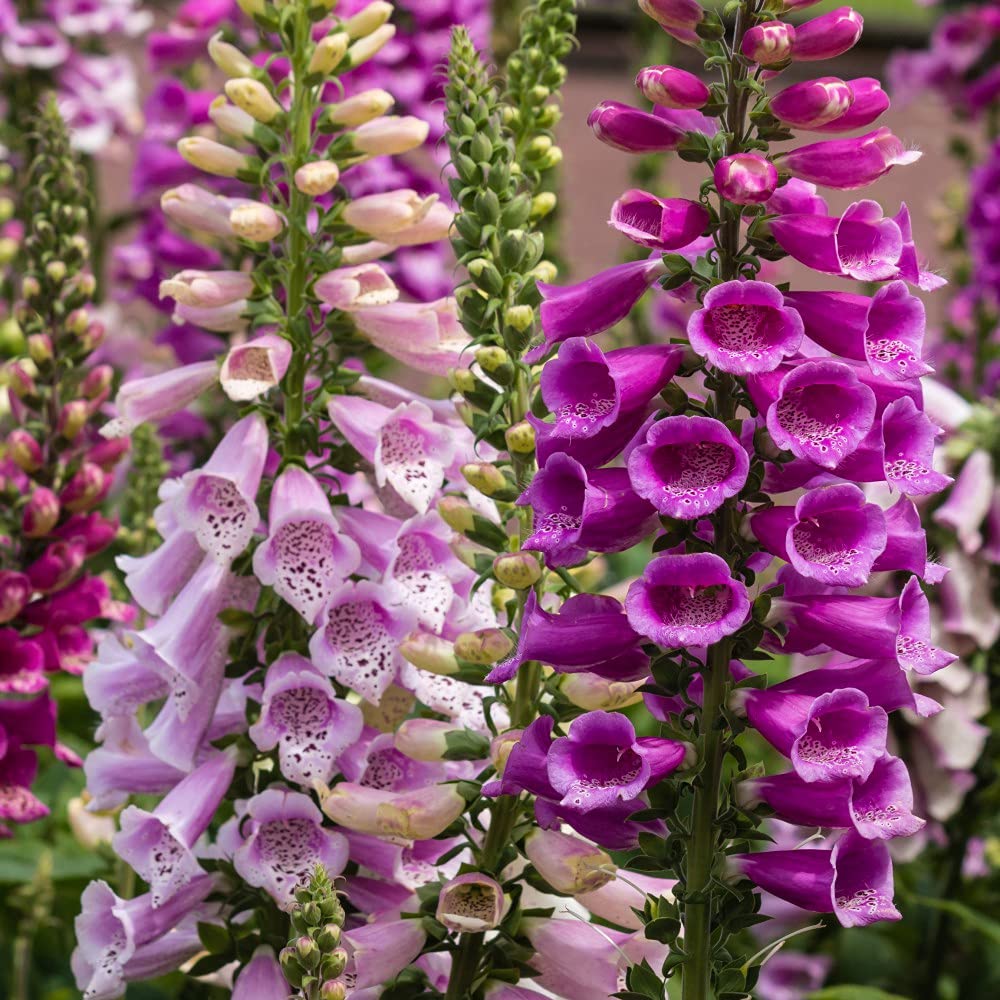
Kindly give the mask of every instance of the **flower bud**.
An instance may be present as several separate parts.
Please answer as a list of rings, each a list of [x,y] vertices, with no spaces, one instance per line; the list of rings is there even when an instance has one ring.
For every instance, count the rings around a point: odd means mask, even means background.
[[[772,114],[787,125],[801,129],[813,129],[834,121],[848,111],[855,98],[850,85],[837,77],[824,77],[788,86],[773,98],[770,105]]]
[[[740,153],[720,159],[715,167],[714,176],[717,189],[722,198],[739,205],[761,204],[769,199],[778,187],[778,172],[771,161],[756,153]]]
[[[474,527],[475,511],[470,504],[464,497],[449,495],[442,498],[437,505],[438,512],[449,527],[458,532],[463,533],[470,531]]]
[[[645,678],[632,681],[614,681],[589,672],[565,674],[561,680],[561,691],[571,703],[588,711],[600,710],[612,711],[642,702],[642,695],[639,690],[646,682]]]
[[[497,496],[509,490],[511,485],[500,469],[490,463],[481,462],[463,464],[461,471],[463,476],[469,484],[487,496]]]
[[[59,500],[66,509],[73,513],[84,512],[93,508],[102,498],[109,483],[109,478],[102,468],[86,461],[69,481],[60,493]]]
[[[531,204],[530,218],[537,220],[544,218],[550,214],[556,207],[558,199],[554,192],[541,192],[533,197]]]
[[[653,103],[663,107],[675,109],[699,109],[709,101],[711,95],[708,87],[696,76],[686,71],[670,66],[652,66],[641,69],[636,78],[636,86],[645,97]]]
[[[103,397],[111,387],[114,377],[114,369],[109,365],[98,365],[91,369],[85,377],[80,386],[82,395],[89,400],[95,400]]]
[[[640,9],[659,24],[666,32],[684,44],[699,45],[699,37],[696,31],[704,16],[704,11],[698,0],[639,0]]]
[[[86,425],[90,414],[90,408],[87,402],[83,400],[72,400],[63,405],[60,412],[57,425],[57,430],[67,441],[74,441]]]
[[[377,239],[388,239],[394,234],[421,221],[439,199],[437,195],[422,197],[410,189],[399,189],[358,198],[349,203],[344,209],[343,220],[349,225]]]
[[[0,322],[0,356],[12,357],[21,353],[25,345],[25,340],[22,330],[14,317],[7,317]]]
[[[294,944],[295,952],[298,962],[305,968],[309,970],[315,969],[319,964],[322,954],[315,941],[310,937],[306,935],[302,935],[296,939]]]
[[[283,975],[290,985],[294,988],[300,985],[302,981],[303,975],[302,969],[299,963],[297,952],[295,947],[289,946],[282,949],[278,956]]]
[[[326,953],[331,951],[340,945],[342,930],[338,924],[334,923],[327,923],[316,933],[316,941],[322,951]]]
[[[235,235],[248,240],[264,243],[277,238],[284,229],[284,223],[280,215],[272,207],[259,203],[240,204],[230,212],[229,221]]]
[[[54,283],[58,284],[63,282],[67,275],[67,269],[66,265],[63,261],[55,260],[49,262],[46,266],[45,271],[47,278]]]
[[[521,333],[526,332],[532,328],[535,318],[535,313],[531,306],[525,305],[517,305],[507,309],[504,314],[504,324]],[[553,280],[555,276],[555,268],[550,263],[546,278],[539,277],[539,280]],[[543,262],[535,269],[536,271],[549,262]]]
[[[257,121],[249,114],[240,108],[228,103],[225,98],[220,96],[209,107],[209,116],[218,129],[225,134],[239,139],[252,139],[258,126]]]
[[[419,840],[434,838],[450,826],[464,811],[467,802],[452,784],[429,785],[413,792],[393,793],[350,782],[342,782],[333,788],[322,804],[323,811],[338,824],[354,831],[379,836],[388,836]]]
[[[83,336],[86,332],[91,322],[90,314],[86,308],[80,308],[74,310],[68,314],[64,322],[64,328],[67,332],[79,337]]]
[[[459,933],[480,933],[498,926],[502,918],[505,902],[501,886],[493,879],[480,873],[469,873],[452,879],[441,888],[435,918],[449,930]]]
[[[356,41],[349,47],[346,58],[352,68],[360,65],[375,56],[394,36],[396,32],[395,26],[390,24],[384,24],[371,33]]]
[[[38,559],[27,567],[26,573],[33,589],[45,593],[56,591],[68,584],[82,567],[86,552],[85,544],[77,539],[69,541],[57,541],[50,544]]]
[[[344,21],[342,28],[353,39],[360,38],[374,32],[385,24],[393,13],[393,5],[385,0],[376,0],[367,5],[360,11]]]
[[[305,164],[294,173],[294,184],[299,191],[312,197],[317,197],[328,193],[339,183],[340,171],[337,165],[333,162],[320,160]]]
[[[316,45],[308,65],[308,73],[313,74],[329,74],[339,65],[347,51],[351,39],[344,31],[339,31],[326,36]]]
[[[414,760],[429,762],[442,760],[448,749],[447,734],[451,732],[458,732],[462,729],[451,722],[429,719],[418,718],[404,721],[397,730],[394,737],[394,745],[397,750]]]
[[[61,509],[59,501],[55,494],[48,488],[40,487],[33,492],[24,509],[22,516],[22,530],[27,538],[41,538],[47,536],[55,527],[59,520]]]
[[[610,882],[614,877],[615,866],[610,856],[596,846],[577,837],[551,830],[534,829],[525,839],[525,853],[544,880],[558,892],[570,895],[593,891]]]
[[[7,365],[5,372],[5,381],[8,389],[17,399],[25,399],[37,395],[37,387],[33,377],[22,364],[14,362]]]
[[[283,113],[283,109],[266,85],[257,80],[246,77],[227,80],[224,87],[226,94],[234,104],[259,122],[267,124]]]
[[[131,443],[127,436],[99,441],[85,452],[85,460],[99,466],[107,471],[112,470],[130,449]]]
[[[496,628],[490,628],[472,632],[461,633],[453,642],[454,652],[459,659],[484,666],[497,663],[509,654],[513,648],[513,642],[504,632]]]
[[[532,587],[542,577],[542,568],[537,558],[529,553],[525,552],[499,554],[493,561],[493,572],[496,579],[502,584],[515,590],[523,590]]]
[[[254,64],[246,55],[233,45],[224,41],[221,33],[217,33],[210,40],[208,44],[208,54],[217,67],[228,77],[239,77],[252,76],[255,70]]]
[[[490,760],[498,775],[502,775],[508,758],[512,749],[519,743],[523,730],[516,729],[497,735],[490,743]]]
[[[253,279],[249,273],[241,271],[206,271],[189,269],[178,272],[171,278],[160,282],[159,290],[160,298],[172,297],[179,305],[209,308],[231,304],[249,297],[253,291]]]
[[[741,47],[742,54],[762,67],[776,69],[784,68],[791,60],[796,38],[796,30],[792,25],[778,21],[771,21],[756,25],[746,32]]]
[[[526,421],[522,421],[508,428],[505,432],[505,441],[510,452],[525,455],[533,453],[536,445],[536,433],[534,427]]]
[[[326,120],[332,124],[343,127],[356,127],[387,113],[394,103],[393,95],[382,89],[370,89],[355,95],[335,104],[329,105],[326,110]]]
[[[0,266],[5,266],[13,262],[16,258],[20,249],[20,243],[15,239],[9,236],[0,237]]]
[[[235,177],[242,171],[249,169],[251,162],[247,156],[230,147],[200,136],[183,137],[177,144],[178,151],[185,160],[197,168],[214,175],[228,177]]]
[[[29,602],[33,589],[32,583],[24,573],[8,570],[0,570],[0,624],[6,623],[17,617]]]
[[[336,948],[324,957],[320,970],[321,974],[329,980],[334,980],[342,974],[346,968],[349,958],[347,951],[343,948]]]
[[[860,38],[863,30],[863,17],[850,7],[845,6],[800,24],[796,30],[793,57],[794,61],[819,61],[834,58],[846,52],[854,46]]]
[[[53,356],[53,347],[51,339],[47,334],[32,334],[27,339],[27,348],[28,354],[32,361],[37,365],[41,365],[51,360]]]
[[[399,652],[407,661],[419,669],[439,675],[447,676],[459,670],[452,643],[429,633],[417,632],[407,637],[399,646]]]
[[[28,432],[20,429],[16,429],[7,434],[6,445],[8,457],[24,472],[33,472],[40,468],[43,462],[44,458],[41,446]]]
[[[331,980],[324,982],[320,989],[320,1000],[347,1000],[348,995],[348,987],[342,982]]]
[[[384,116],[365,123],[358,127],[352,134],[352,141],[355,150],[369,156],[400,155],[418,147],[424,143],[429,131],[429,124],[413,116]]]

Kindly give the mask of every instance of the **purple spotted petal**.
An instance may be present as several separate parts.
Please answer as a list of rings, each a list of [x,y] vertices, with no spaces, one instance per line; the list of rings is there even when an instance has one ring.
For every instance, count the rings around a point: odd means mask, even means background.
[[[902,398],[888,405],[883,415],[882,424],[884,477],[889,486],[909,496],[922,496],[939,492],[950,484],[951,478],[933,469],[935,441],[940,431],[910,398]]]
[[[905,763],[900,759],[887,755],[878,760],[868,778],[862,782],[854,781],[849,806],[851,819],[857,832],[867,839],[887,839],[912,836],[924,827],[925,821],[913,814],[914,798],[909,774]]]
[[[833,907],[836,916],[843,927],[865,926],[878,921],[895,921],[902,918],[893,903],[893,869],[888,847],[880,840],[867,840],[852,830],[844,834],[834,847],[831,858],[836,874],[832,890]]]

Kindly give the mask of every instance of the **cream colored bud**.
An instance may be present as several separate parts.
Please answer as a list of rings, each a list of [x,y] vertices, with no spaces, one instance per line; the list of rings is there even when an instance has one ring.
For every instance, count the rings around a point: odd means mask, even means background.
[[[250,160],[245,155],[230,147],[200,136],[182,138],[177,145],[178,151],[185,160],[197,168],[216,176],[235,177],[242,171],[249,168]]]
[[[282,232],[284,227],[281,217],[269,206],[257,203],[238,205],[232,210],[229,217],[230,225],[237,236],[257,242],[268,242],[276,238]]]
[[[445,676],[455,673],[459,670],[452,643],[446,640],[428,633],[416,632],[407,637],[399,646],[399,651],[403,658],[419,669],[432,673]]]
[[[257,124],[256,120],[245,111],[227,102],[225,98],[220,96],[209,106],[209,116],[218,129],[223,133],[232,137],[246,139],[252,137]]]
[[[357,128],[353,135],[353,145],[356,150],[369,156],[398,155],[411,151],[424,143],[429,132],[429,124],[413,116],[384,116],[365,123]]]
[[[229,77],[242,77],[252,75],[255,68],[253,62],[239,49],[223,40],[221,33],[217,33],[210,40],[208,44],[208,54],[217,67]]]
[[[381,116],[387,113],[395,102],[394,96],[385,90],[376,88],[364,91],[335,104],[328,106],[325,117],[331,124],[346,127],[356,127]]]
[[[344,31],[339,31],[326,36],[317,44],[308,64],[308,73],[313,74],[329,74],[339,65],[347,51],[351,39]]]
[[[283,109],[266,86],[259,81],[248,77],[241,77],[227,80],[224,88],[227,96],[236,105],[260,123],[269,123],[283,113]]]
[[[500,629],[493,628],[473,632],[463,633],[454,640],[454,653],[462,660],[481,665],[491,665],[501,660],[509,654],[513,648],[513,641]]]
[[[383,0],[376,0],[343,22],[343,30],[347,32],[353,40],[368,35],[385,24],[393,13],[393,5]]]
[[[384,24],[373,32],[353,43],[348,50],[347,59],[352,68],[357,66],[367,61],[377,54],[395,35],[396,29],[394,25]]]
[[[561,689],[566,698],[577,707],[590,711],[600,710],[611,711],[642,702],[642,695],[639,690],[646,682],[645,678],[632,681],[614,681],[589,672],[582,672],[564,675],[561,682]]]
[[[294,179],[296,188],[303,193],[315,197],[326,194],[334,188],[339,181],[340,171],[337,165],[330,161],[314,161],[301,167],[295,172]]]
[[[536,441],[536,432],[528,421],[522,421],[508,428],[505,432],[505,441],[509,450],[513,453],[520,454],[530,454],[535,451]]]

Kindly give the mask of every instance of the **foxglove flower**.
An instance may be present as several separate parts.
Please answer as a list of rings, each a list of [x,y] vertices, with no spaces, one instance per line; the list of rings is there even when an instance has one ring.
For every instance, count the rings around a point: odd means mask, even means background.
[[[826,140],[792,150],[782,160],[783,165],[794,177],[823,186],[841,190],[852,190],[866,186],[888,173],[894,166],[913,164],[923,155],[918,151],[908,151],[897,137],[886,127],[860,137],[847,139]]]
[[[637,244],[653,249],[666,251],[677,250],[688,245],[703,234],[709,222],[708,212],[701,204],[683,199],[661,199],[642,190],[632,189],[623,193],[612,207],[609,224]]]

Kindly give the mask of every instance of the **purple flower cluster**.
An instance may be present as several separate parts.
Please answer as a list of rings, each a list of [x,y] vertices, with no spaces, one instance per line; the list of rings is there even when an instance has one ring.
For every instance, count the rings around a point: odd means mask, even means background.
[[[535,421],[540,471],[520,501],[533,509],[535,531],[526,542],[552,569],[580,564],[592,552],[618,552],[664,526],[652,558],[625,598],[572,596],[559,608],[541,608],[530,598],[517,650],[489,679],[505,681],[524,663],[536,659],[562,673],[586,671],[624,683],[649,678],[651,643],[674,656],[694,657],[706,678],[724,649],[729,710],[740,715],[790,763],[790,771],[741,783],[737,792],[745,806],[763,802],[787,822],[844,830],[830,848],[763,852],[733,857],[734,867],[769,892],[806,910],[833,913],[845,927],[896,918],[887,840],[919,831],[907,769],[888,749],[888,712],[904,709],[931,716],[942,706],[911,689],[910,679],[932,675],[957,659],[932,643],[929,605],[920,581],[937,581],[913,499],[939,493],[951,480],[933,466],[938,428],[923,412],[923,306],[907,286],[930,290],[944,283],[920,265],[905,205],[890,219],[874,201],[859,201],[833,216],[814,185],[852,191],[917,158],[885,127],[857,137],[824,139],[774,156],[718,146],[716,123],[699,113],[710,92],[672,67],[650,67],[637,78],[651,111],[605,101],[589,117],[597,139],[629,153],[705,150],[720,203],[662,200],[641,191],[628,191],[613,207],[611,225],[654,254],[568,287],[541,286],[544,342],[533,350],[536,361],[559,348],[541,375],[541,396],[552,418]],[[547,718],[531,725],[511,751],[495,793],[533,792],[541,825],[565,822],[607,847],[633,843],[639,828],[626,816],[643,808],[643,794],[690,756],[672,740],[635,737],[627,720],[590,712],[553,742]],[[768,105],[775,127],[826,133],[865,129],[889,106],[877,81],[825,78],[781,90]],[[848,7],[794,27],[780,21],[757,23],[742,39],[746,59],[777,72],[790,62],[831,58],[849,49],[861,35],[861,17]],[[688,357],[673,345],[604,351],[588,338],[612,327],[667,272],[700,302],[687,324]],[[724,240],[758,204],[749,243],[792,256],[821,276],[882,284],[873,295],[835,291],[791,292],[760,280]],[[764,688],[739,660],[739,651],[753,652],[763,632],[765,648],[819,658],[790,680]],[[686,0],[648,0],[640,6],[677,40],[698,45],[703,8]],[[697,675],[680,697],[645,696],[650,709],[676,732],[692,702],[700,705],[710,682]],[[901,572],[911,577],[893,597],[870,596],[869,586]],[[774,558],[783,561],[774,585],[753,583]],[[675,375],[704,376],[680,390]]]

